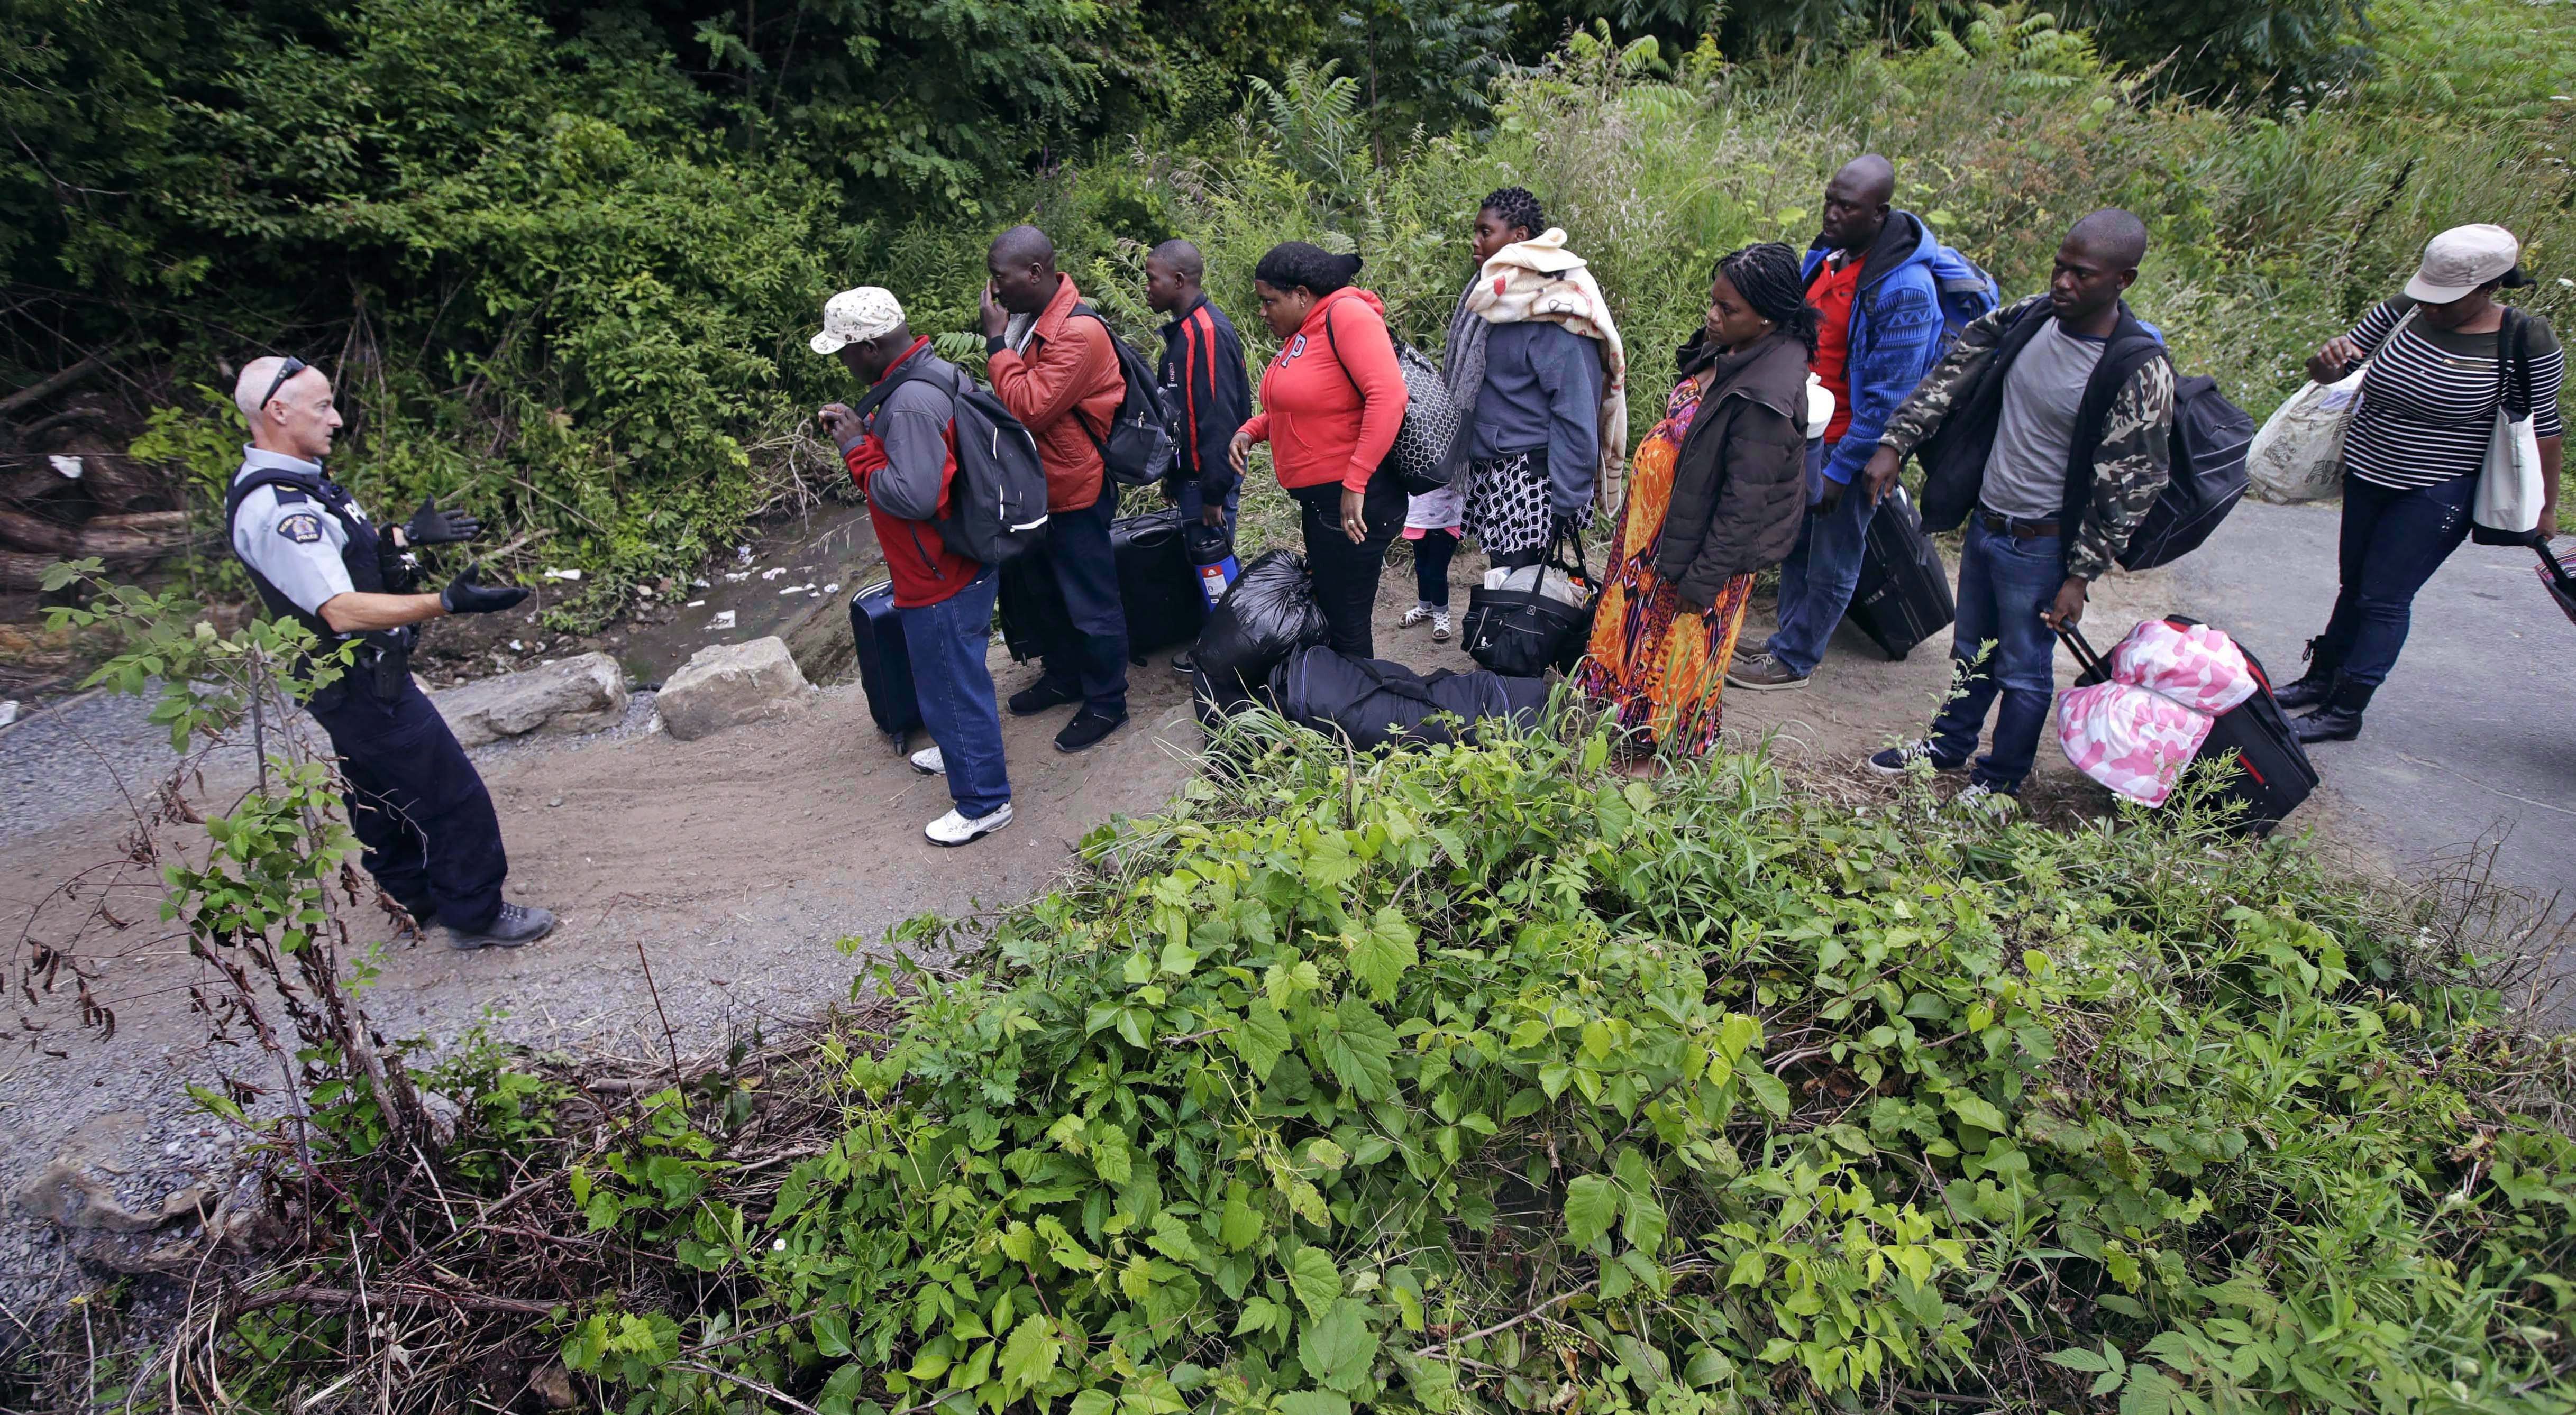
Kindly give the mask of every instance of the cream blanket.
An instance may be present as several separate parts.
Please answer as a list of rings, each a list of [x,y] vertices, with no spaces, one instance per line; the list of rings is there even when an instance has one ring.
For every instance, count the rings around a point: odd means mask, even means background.
[[[1624,473],[1627,438],[1624,347],[1605,297],[1583,258],[1567,250],[1565,232],[1553,227],[1534,239],[1505,246],[1484,263],[1476,283],[1463,295],[1463,306],[1493,325],[1538,320],[1560,323],[1573,332],[1597,342],[1605,373],[1598,419],[1600,458],[1595,499],[1605,515],[1616,516],[1624,500]]]

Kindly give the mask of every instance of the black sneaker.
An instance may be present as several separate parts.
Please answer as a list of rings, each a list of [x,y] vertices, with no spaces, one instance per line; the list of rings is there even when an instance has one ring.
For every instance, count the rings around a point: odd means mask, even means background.
[[[1012,695],[1008,701],[1009,711],[1015,716],[1028,716],[1037,714],[1062,705],[1080,701],[1079,690],[1064,687],[1042,678],[1039,682]]]
[[[1079,752],[1097,744],[1129,720],[1125,712],[1112,716],[1086,706],[1073,717],[1054,739],[1055,750],[1065,753]]]
[[[1170,662],[1170,668],[1174,673],[1186,677],[1193,675],[1196,671],[1194,662],[1190,654],[1185,651],[1174,655]]]
[[[450,947],[460,950],[474,950],[493,946],[516,948],[543,938],[553,931],[559,921],[552,912],[540,907],[506,903],[492,921],[481,929],[471,932],[451,925],[448,930]]]
[[[1880,775],[1905,775],[1916,760],[1928,760],[1936,772],[1948,773],[1963,770],[1969,765],[1967,761],[1946,762],[1938,756],[1929,740],[1918,740],[1901,746],[1886,748],[1865,759],[1863,765]]]

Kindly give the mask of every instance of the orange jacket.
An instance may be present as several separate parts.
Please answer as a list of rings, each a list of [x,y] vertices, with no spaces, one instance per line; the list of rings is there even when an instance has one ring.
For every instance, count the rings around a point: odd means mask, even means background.
[[[1003,347],[988,354],[988,374],[996,396],[1036,439],[1046,477],[1050,513],[1092,507],[1101,494],[1104,465],[1093,437],[1106,438],[1124,398],[1125,384],[1109,330],[1099,319],[1072,316],[1071,309],[1081,297],[1071,276],[1060,276],[1057,291],[1037,318],[1025,353]]]
[[[1281,485],[1289,490],[1339,481],[1347,490],[1363,490],[1391,447],[1405,415],[1408,395],[1384,318],[1384,304],[1374,292],[1346,286],[1321,299],[1263,374],[1260,387],[1262,411],[1243,426],[1253,442],[1272,441],[1274,470]]]

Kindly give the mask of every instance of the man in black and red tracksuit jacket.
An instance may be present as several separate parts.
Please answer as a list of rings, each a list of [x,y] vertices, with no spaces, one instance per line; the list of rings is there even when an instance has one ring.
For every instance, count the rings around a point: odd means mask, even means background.
[[[1159,364],[1159,379],[1174,432],[1175,460],[1166,492],[1181,505],[1185,518],[1231,530],[1239,496],[1239,480],[1233,476],[1227,451],[1232,435],[1251,416],[1251,391],[1242,347],[1233,325],[1204,292],[1202,255],[1191,242],[1173,239],[1156,248],[1146,261],[1148,305],[1171,318],[1163,327],[1164,348]]]
[[[997,569],[949,549],[936,524],[947,517],[955,471],[953,394],[967,386],[965,374],[930,351],[928,338],[913,337],[891,293],[863,286],[835,297],[826,307],[824,329],[810,341],[818,352],[836,354],[860,381],[885,392],[864,415],[836,402],[819,414],[864,495],[890,578],[921,717],[935,745],[911,757],[917,771],[946,775],[955,809],[924,829],[931,842],[948,846],[963,845],[1010,823],[1011,801],[995,689],[985,660],[998,590]]]
[[[1146,298],[1152,310],[1172,317],[1163,327],[1164,347],[1157,370],[1175,445],[1174,467],[1165,484],[1165,496],[1179,504],[1183,517],[1232,534],[1240,495],[1240,481],[1232,473],[1227,450],[1233,433],[1251,416],[1251,391],[1241,343],[1232,324],[1203,291],[1204,259],[1195,244],[1176,238],[1157,247],[1146,261]],[[1186,674],[1193,670],[1187,654],[1174,657],[1174,670]]]

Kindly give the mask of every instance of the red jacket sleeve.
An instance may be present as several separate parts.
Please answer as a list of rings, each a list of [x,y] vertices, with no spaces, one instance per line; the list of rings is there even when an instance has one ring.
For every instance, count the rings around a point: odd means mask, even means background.
[[[1255,444],[1268,442],[1270,433],[1270,414],[1265,411],[1255,415],[1245,422],[1238,431]]]
[[[1077,317],[1063,320],[1058,337],[1036,342],[1034,359],[1007,348],[988,356],[988,372],[997,398],[1032,434],[1042,434],[1074,409],[1086,392],[1097,388],[1104,370],[1114,371],[1118,364],[1105,327],[1096,319]]]
[[[1334,309],[1336,339],[1332,343],[1349,375],[1360,390],[1363,402],[1358,437],[1341,482],[1347,490],[1364,491],[1378,466],[1387,457],[1407,411],[1408,394],[1387,328],[1378,312],[1353,299]]]

